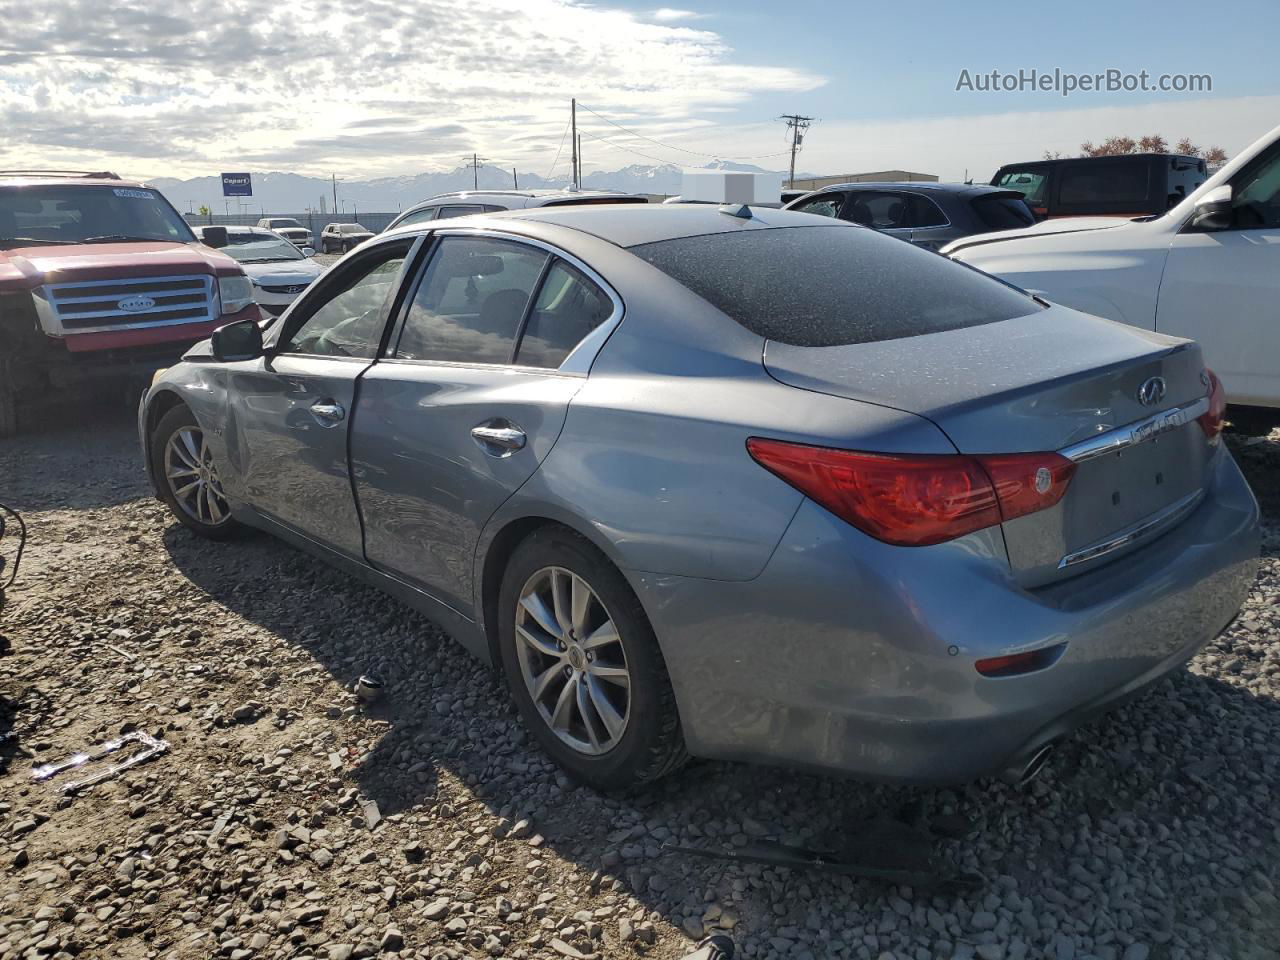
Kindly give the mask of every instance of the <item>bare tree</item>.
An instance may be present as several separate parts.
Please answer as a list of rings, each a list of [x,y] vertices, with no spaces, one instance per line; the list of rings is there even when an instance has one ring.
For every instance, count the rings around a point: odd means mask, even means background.
[[[1161,135],[1149,134],[1136,139],[1124,136],[1112,136],[1096,146],[1093,141],[1086,141],[1080,145],[1080,156],[1089,157],[1117,156],[1138,153],[1169,153],[1168,141]],[[1188,137],[1184,137],[1175,144],[1172,152],[1183,155],[1200,157],[1213,167],[1227,162],[1228,156],[1221,147],[1215,146],[1204,148],[1197,145]],[[1044,159],[1058,159],[1060,155],[1046,151]]]

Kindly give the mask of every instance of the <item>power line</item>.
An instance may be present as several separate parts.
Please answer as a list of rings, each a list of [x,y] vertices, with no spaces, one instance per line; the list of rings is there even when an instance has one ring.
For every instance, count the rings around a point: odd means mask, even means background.
[[[672,163],[669,160],[651,155],[617,143],[586,131],[585,135],[593,139],[616,148],[659,163],[666,164]]]
[[[788,151],[782,151],[763,155],[741,156],[733,156],[696,151],[663,142],[629,129],[583,104],[578,105],[598,118],[637,138],[645,140],[665,148],[697,156],[711,159],[740,160],[766,159],[786,155]]]
[[[564,143],[569,131],[571,121],[566,121],[565,127],[556,156],[555,160],[543,179],[549,180],[559,162],[562,152]]]

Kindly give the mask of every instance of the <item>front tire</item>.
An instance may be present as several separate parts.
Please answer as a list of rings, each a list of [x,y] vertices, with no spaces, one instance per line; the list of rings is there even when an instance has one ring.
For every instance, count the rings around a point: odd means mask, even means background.
[[[602,790],[617,790],[652,782],[678,769],[687,758],[673,691],[657,641],[642,607],[620,572],[591,543],[563,527],[540,529],[516,548],[504,573],[498,605],[499,646],[504,673],[525,724],[546,752],[575,779]]]
[[[202,429],[189,409],[180,405],[168,411],[159,421],[151,435],[150,444],[151,466],[161,498],[181,523],[202,537],[214,540],[224,540],[243,534],[245,527],[233,518]]]

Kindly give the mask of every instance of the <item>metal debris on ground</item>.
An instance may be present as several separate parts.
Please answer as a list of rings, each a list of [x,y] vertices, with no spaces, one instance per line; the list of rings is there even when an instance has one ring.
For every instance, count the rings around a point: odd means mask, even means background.
[[[144,748],[121,761],[89,775],[62,785],[61,793],[70,794],[117,776],[124,771],[168,750],[169,745],[167,741],[157,739],[144,732],[134,731],[102,744],[91,752],[75,754],[63,761],[41,765],[32,770],[32,780],[44,781],[67,771],[80,768],[86,764],[103,760],[130,744],[139,744]]]
[[[370,674],[366,674],[359,677],[354,688],[355,695],[362,701],[366,703],[371,703],[379,699],[383,692],[383,682]]]
[[[700,941],[694,952],[686,956],[683,960],[733,960],[735,953],[735,947],[733,941],[725,934],[716,934],[707,937]]]

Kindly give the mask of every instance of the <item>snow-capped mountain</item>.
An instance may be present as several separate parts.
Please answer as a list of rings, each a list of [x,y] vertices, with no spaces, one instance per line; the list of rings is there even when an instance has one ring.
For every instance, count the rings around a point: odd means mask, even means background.
[[[350,179],[337,181],[338,201],[349,211],[392,212],[441,193],[473,189],[472,167],[462,165],[455,170],[362,180]],[[310,208],[320,209],[322,196],[326,210],[333,211],[333,183],[330,179],[278,172],[253,175],[253,197],[242,199],[244,212],[264,211],[268,213],[300,212]],[[682,167],[672,164],[634,164],[615,171],[591,171],[583,177],[584,189],[603,189],[650,194],[673,195],[680,191]],[[147,182],[159,190],[183,213],[206,204],[214,213],[241,210],[236,199],[223,200],[220,176],[207,176],[189,179],[153,178]],[[512,172],[482,165],[478,175],[480,189],[511,189],[513,184]],[[519,172],[518,184],[521,189],[565,188],[568,178],[547,179],[535,173]],[[747,172],[768,172],[757,166],[716,160],[703,168]]]

